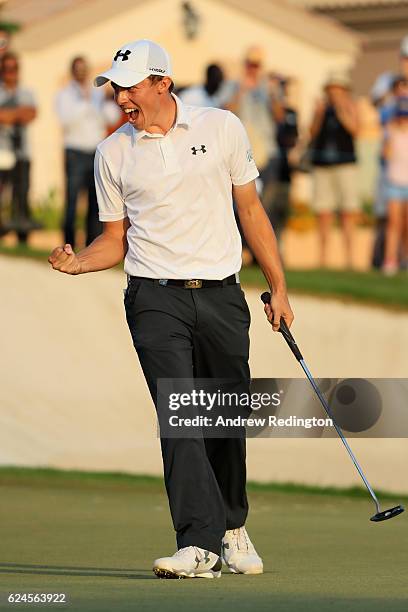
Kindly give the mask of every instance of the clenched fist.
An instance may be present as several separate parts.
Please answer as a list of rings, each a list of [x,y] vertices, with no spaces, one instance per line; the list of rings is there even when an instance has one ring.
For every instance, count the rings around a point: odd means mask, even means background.
[[[75,254],[70,244],[66,244],[62,247],[58,247],[54,249],[48,259],[49,263],[52,265],[53,269],[69,274],[75,275],[81,273],[81,265],[79,260]]]

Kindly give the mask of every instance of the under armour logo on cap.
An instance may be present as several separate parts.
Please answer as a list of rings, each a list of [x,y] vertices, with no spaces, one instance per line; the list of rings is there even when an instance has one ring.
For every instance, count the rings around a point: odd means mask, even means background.
[[[206,146],[205,145],[201,145],[200,148],[192,147],[191,146],[192,154],[195,155],[201,151],[203,154],[207,152],[206,150]]]
[[[122,60],[123,61],[127,61],[129,58],[129,56],[131,53],[130,49],[123,52],[120,49],[116,54],[114,58],[114,61],[117,61],[121,56]]]

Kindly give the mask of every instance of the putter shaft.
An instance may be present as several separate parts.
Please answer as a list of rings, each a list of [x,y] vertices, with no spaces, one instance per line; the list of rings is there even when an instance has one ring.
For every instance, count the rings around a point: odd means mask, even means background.
[[[323,407],[328,415],[331,419],[336,430],[347,451],[376,506],[377,515],[381,512],[379,503],[377,498],[363,471],[349,445],[341,429],[334,419],[327,402],[320,390],[308,368],[298,347],[284,319],[281,317],[280,324],[280,331],[295,357],[299,362],[309,381],[317,395]],[[269,292],[265,292],[261,295],[261,299],[265,304],[270,303],[271,296]]]
[[[302,358],[299,362],[308,379],[316,393],[322,405],[332,422],[337,432],[356,468],[359,474],[371,496],[376,506],[377,513],[381,512],[380,506],[377,498],[362,469],[359,464],[344,435],[341,429],[336,422],[331,412],[327,402],[316,383],[303,359]]]

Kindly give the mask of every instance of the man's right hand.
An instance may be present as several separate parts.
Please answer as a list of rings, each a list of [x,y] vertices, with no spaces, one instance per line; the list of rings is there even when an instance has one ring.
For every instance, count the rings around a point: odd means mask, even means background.
[[[75,254],[70,244],[66,244],[62,247],[58,247],[54,249],[48,259],[49,263],[51,264],[54,269],[67,274],[76,275],[81,273],[81,264],[78,258]]]

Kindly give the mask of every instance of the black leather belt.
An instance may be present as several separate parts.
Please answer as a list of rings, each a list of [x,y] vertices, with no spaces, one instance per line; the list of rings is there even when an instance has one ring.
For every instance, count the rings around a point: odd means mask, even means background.
[[[133,279],[146,280],[162,286],[173,286],[188,289],[194,289],[218,287],[229,285],[239,284],[239,278],[238,274],[233,274],[226,278],[221,280],[199,279],[154,279],[146,277],[132,276],[128,275],[128,283],[130,284]]]

